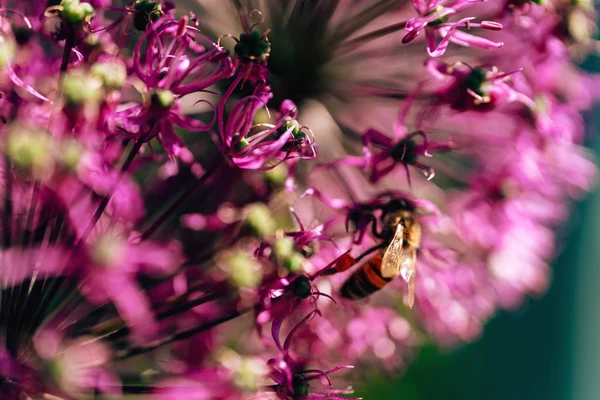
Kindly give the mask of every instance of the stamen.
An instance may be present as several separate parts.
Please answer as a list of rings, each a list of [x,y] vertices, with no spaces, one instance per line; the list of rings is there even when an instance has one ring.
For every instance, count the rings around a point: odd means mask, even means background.
[[[413,30],[408,33],[402,38],[402,43],[405,44],[412,42],[419,34],[419,30]]]
[[[184,35],[186,31],[186,27],[188,23],[189,18],[187,16],[183,16],[179,22],[176,35],[179,37],[185,36]]]
[[[493,21],[483,21],[480,23],[480,27],[483,29],[492,30],[501,30],[503,29],[503,25],[500,23]]]

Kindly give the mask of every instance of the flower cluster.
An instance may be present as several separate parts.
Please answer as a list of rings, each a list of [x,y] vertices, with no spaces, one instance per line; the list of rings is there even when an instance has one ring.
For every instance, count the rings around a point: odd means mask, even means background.
[[[572,60],[594,47],[593,31],[577,25],[594,13],[587,3],[488,0],[336,1],[199,1],[198,11],[166,0],[7,0],[0,2],[0,324],[0,398],[84,399],[99,393],[114,399],[141,394],[153,399],[352,399],[352,375],[366,366],[400,371],[420,344],[433,340],[446,347],[474,340],[497,309],[518,307],[526,296],[542,293],[548,285],[550,261],[555,254],[555,228],[566,219],[569,202],[592,187],[596,169],[585,149],[581,112],[593,103],[592,78],[576,68]]]

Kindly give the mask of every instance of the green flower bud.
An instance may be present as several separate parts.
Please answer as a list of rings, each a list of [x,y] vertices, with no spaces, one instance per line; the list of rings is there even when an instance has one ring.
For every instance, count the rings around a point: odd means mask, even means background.
[[[264,176],[267,183],[271,188],[282,188],[285,184],[288,177],[288,169],[286,165],[282,163],[276,167],[269,170],[265,171]]]
[[[291,133],[294,138],[306,137],[305,136],[305,134],[298,129],[300,129],[300,125],[297,120],[289,119],[281,125],[278,129],[279,136],[283,134],[287,131],[291,129]]]
[[[239,42],[235,45],[234,50],[235,54],[240,58],[247,61],[250,60],[254,60],[265,61],[268,57],[271,49],[268,41],[262,38],[258,32],[254,31],[248,33],[241,33]]]
[[[99,45],[100,43],[100,39],[98,34],[94,33],[89,33],[85,38],[85,44],[90,47],[95,47]]]
[[[79,166],[85,150],[78,141],[73,140],[69,140],[62,143],[58,157],[59,161],[64,168],[69,171],[76,172]]]
[[[135,3],[133,8],[139,12],[134,15],[134,27],[138,30],[145,31],[149,25],[157,20],[164,15],[160,1],[144,0],[137,0]]]
[[[438,25],[448,22],[449,18],[448,16],[441,16],[435,20],[428,23],[427,25],[432,27]],[[438,5],[435,9],[431,11],[428,15],[433,15],[433,14],[442,12],[444,8],[442,5]]]
[[[229,281],[235,286],[241,288],[257,288],[262,279],[262,275],[257,270],[257,262],[251,255],[246,252],[239,250],[233,250],[235,251],[226,252],[218,255],[218,263],[223,270],[228,274]]]
[[[272,236],[274,234],[277,227],[269,209],[264,203],[257,203],[249,206],[248,205],[245,225],[256,235],[261,238]]]
[[[293,253],[290,257],[285,260],[283,264],[284,267],[291,272],[297,272],[302,270],[304,265],[305,259],[301,254],[297,253]]]
[[[83,2],[82,4],[79,0],[62,0],[60,4],[62,8],[62,15],[65,20],[73,24],[77,24],[82,22],[91,20],[94,14],[94,9],[90,3]]]
[[[96,63],[91,67],[91,74],[100,80],[105,88],[111,90],[117,90],[121,89],[127,78],[127,73],[125,65],[121,62],[115,60],[113,61],[108,61]]]
[[[103,98],[103,93],[101,89],[102,85],[102,81],[97,77],[84,74],[80,71],[75,71],[73,72],[67,73],[64,80],[63,91],[65,103],[71,106],[80,106],[92,102],[98,102]]]
[[[473,68],[469,76],[464,80],[463,85],[465,89],[471,89],[475,93],[481,96],[484,96],[484,92],[482,88],[483,83],[487,80],[487,72],[483,69]]]
[[[232,380],[236,387],[244,391],[255,392],[259,387],[261,382],[268,373],[268,371],[263,360],[257,357],[243,357],[241,356],[233,350],[226,348],[217,353],[216,358],[222,365],[233,373]]]
[[[151,93],[150,98],[151,105],[157,107],[161,109],[168,109],[172,107],[175,101],[175,96],[171,91],[162,89],[157,89]]]
[[[122,239],[110,234],[103,234],[94,244],[90,254],[91,258],[96,265],[108,268],[115,266],[119,263],[124,255],[125,249],[125,244]]]
[[[240,151],[241,151],[249,145],[249,142],[245,137],[235,144],[234,149],[239,152]],[[235,134],[232,139],[236,141],[239,136],[239,134]]]
[[[282,262],[287,260],[294,255],[294,247],[295,247],[293,239],[289,237],[282,237],[277,239],[276,239],[273,245],[273,252],[278,260],[278,261]]]
[[[301,374],[294,374],[292,378],[292,384],[294,392],[294,400],[298,399],[302,399],[308,396],[309,392],[309,386],[308,382],[304,381],[304,376]]]
[[[18,169],[24,172],[31,174],[35,177],[40,178],[47,175],[52,171],[53,165],[53,151],[54,143],[50,135],[46,131],[40,130],[34,130],[21,126],[15,126],[11,128],[7,138],[6,147],[6,151],[7,155]]]

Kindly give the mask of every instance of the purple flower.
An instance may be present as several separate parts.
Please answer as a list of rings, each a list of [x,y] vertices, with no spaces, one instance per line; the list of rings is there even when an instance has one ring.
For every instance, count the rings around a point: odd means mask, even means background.
[[[375,183],[394,170],[398,165],[402,165],[406,171],[407,181],[411,182],[409,166],[412,166],[422,171],[429,181],[435,174],[434,170],[419,161],[418,157],[432,157],[430,151],[449,151],[454,147],[451,141],[444,143],[430,142],[424,132],[418,131],[407,135],[403,127],[398,127],[395,134],[397,141],[374,129],[370,129],[365,132],[362,138],[364,149],[364,155],[360,157],[351,156],[339,161],[334,165],[347,166],[355,166],[363,169],[371,182]],[[414,138],[421,137],[422,143],[418,143]]]
[[[412,18],[407,21],[404,29],[408,32],[401,41],[407,44],[416,38],[421,30],[425,30],[428,54],[433,57],[439,57],[444,54],[450,42],[467,47],[477,47],[485,49],[498,49],[504,45],[500,42],[495,42],[460,31],[458,28],[464,26],[468,30],[474,27],[491,30],[502,30],[502,25],[496,22],[486,21],[479,23],[471,22],[475,17],[463,18],[456,22],[449,22],[449,18],[468,8],[472,5],[485,0],[437,0],[429,2],[422,0],[413,0],[413,4],[420,17]],[[438,44],[436,38],[439,34],[442,39]]]
[[[512,88],[505,82],[510,76],[518,71],[507,73],[501,73],[495,68],[491,70],[483,68],[473,68],[463,63],[457,63],[450,65],[434,60],[426,61],[426,66],[432,77],[445,83],[441,88],[437,89],[438,101],[448,104],[451,108],[459,111],[474,110],[480,110],[485,111],[493,109],[501,104],[522,99],[521,95]]]
[[[243,169],[266,170],[271,169],[285,161],[297,159],[312,159],[316,157],[313,133],[307,128],[302,126],[295,120],[297,113],[296,106],[290,101],[285,101],[281,104],[280,111],[273,124],[254,124],[255,113],[261,108],[266,106],[272,95],[270,88],[262,83],[257,84],[254,90],[254,94],[246,97],[236,103],[225,118],[225,104],[235,89],[242,80],[243,76],[238,76],[231,85],[221,100],[217,108],[217,115],[221,150],[230,160],[233,165]]]
[[[138,41],[134,51],[134,69],[138,77],[145,85],[145,103],[118,112],[115,117],[118,122],[119,128],[135,139],[147,142],[156,138],[171,157],[180,157],[186,163],[192,163],[192,156],[174,130],[174,125],[193,132],[208,131],[214,122],[204,123],[181,114],[178,103],[182,97],[190,94],[202,92],[220,80],[230,77],[233,71],[233,67],[227,53],[198,32],[197,28],[187,25],[189,19],[183,18],[178,22],[170,20],[159,21],[147,29]],[[145,43],[145,53],[141,49]]]

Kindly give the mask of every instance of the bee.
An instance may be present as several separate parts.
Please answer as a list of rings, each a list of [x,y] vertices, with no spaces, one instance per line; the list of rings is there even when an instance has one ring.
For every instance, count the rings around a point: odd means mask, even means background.
[[[413,308],[415,292],[417,250],[420,246],[421,236],[421,227],[416,217],[414,208],[408,207],[393,212],[385,216],[383,220],[383,228],[381,233],[375,232],[375,236],[382,240],[381,244],[368,251],[356,260],[348,254],[343,255],[337,262],[334,268],[335,272],[340,272],[348,269],[354,265],[363,257],[375,250],[378,252],[355,271],[347,280],[341,288],[341,296],[350,299],[362,299],[383,288],[399,274],[408,285],[408,307]]]

